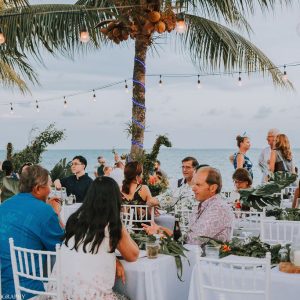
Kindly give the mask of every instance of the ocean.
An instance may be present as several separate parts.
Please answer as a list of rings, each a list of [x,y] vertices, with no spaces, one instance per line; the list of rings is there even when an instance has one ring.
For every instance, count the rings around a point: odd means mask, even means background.
[[[181,177],[181,160],[187,156],[192,156],[196,158],[200,164],[208,164],[219,169],[222,175],[223,183],[223,190],[232,190],[233,188],[232,178],[231,177],[234,170],[232,165],[229,160],[229,156],[234,153],[237,149],[185,149],[161,148],[158,158],[161,162],[161,167],[168,175],[171,181]],[[76,155],[82,155],[88,160],[87,170],[88,174],[94,179],[94,171],[97,164],[97,157],[101,155],[105,157],[107,164],[113,165],[114,158],[111,150],[89,150],[79,149],[77,150],[47,150],[43,155],[41,165],[50,170],[51,170],[60,159],[66,157],[69,161]],[[257,163],[261,149],[250,149],[247,154],[254,166],[253,170],[254,176],[254,186],[260,183],[262,176]],[[295,164],[296,166],[300,166],[300,149],[294,149],[293,153]],[[0,150],[0,161],[4,160],[6,154],[5,150]],[[119,154],[128,153],[129,149],[115,149]]]

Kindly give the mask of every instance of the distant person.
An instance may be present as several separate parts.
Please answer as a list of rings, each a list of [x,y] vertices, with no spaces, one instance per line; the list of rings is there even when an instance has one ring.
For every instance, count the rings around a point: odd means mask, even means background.
[[[238,152],[234,153],[233,157],[233,161],[234,169],[243,168],[245,168],[250,174],[253,179],[253,173],[252,169],[253,165],[251,161],[247,155],[246,157],[246,154],[250,148],[251,147],[250,140],[247,136],[242,136],[238,135],[236,138],[238,149],[239,147]]]
[[[102,176],[95,179],[92,184],[81,207],[74,213],[69,218],[66,225],[65,236],[61,249],[61,260],[62,286],[64,299],[81,299],[98,300],[102,299],[121,300],[129,299],[116,293],[112,289],[114,285],[116,276],[116,264],[122,264],[116,261],[116,256],[115,251],[117,248],[125,261],[133,262],[137,260],[139,253],[139,249],[136,243],[132,239],[120,219],[121,203],[120,191],[116,182],[112,179],[106,176]],[[123,276],[123,283],[125,279]]]
[[[71,170],[74,175],[69,176],[64,178],[60,180],[58,179],[54,181],[54,186],[55,184],[56,189],[60,189],[65,186],[68,195],[73,194],[76,198],[76,202],[82,203],[87,192],[90,186],[93,181],[88,175],[85,171],[87,165],[87,161],[84,157],[79,155],[74,157],[71,164]]]
[[[163,176],[167,178],[167,176],[166,172],[161,169],[161,162],[158,160],[156,160],[154,164],[154,173],[160,172],[161,174],[162,175],[158,174],[158,175]]]
[[[96,167],[96,169],[94,173],[95,177],[103,176],[104,174],[104,169],[106,162],[103,156],[100,156],[97,158],[98,164]]]
[[[25,162],[20,168],[18,175],[18,178],[23,172],[23,171],[27,169],[28,167],[33,165],[33,163],[29,162]]]
[[[9,238],[12,237],[16,246],[29,249],[55,251],[55,245],[61,243],[64,233],[60,223],[59,213],[61,208],[58,199],[54,198],[47,200],[51,189],[51,180],[48,171],[40,166],[36,165],[27,168],[20,176],[20,193],[5,201],[0,207],[0,248],[1,276],[2,288],[1,299],[16,299],[14,283],[12,271],[12,263],[10,257]],[[42,281],[35,281],[31,279],[21,278],[25,287],[43,291],[44,287]],[[20,299],[30,299],[35,296],[28,293],[23,291]],[[38,273],[38,262],[36,256],[35,267]],[[30,269],[33,267],[29,264]]]
[[[110,166],[106,166],[103,168],[104,176],[110,176],[111,172],[112,174],[113,168]]]
[[[274,148],[275,144],[276,137],[279,133],[279,130],[275,128],[273,128],[269,130],[267,136],[267,141],[269,146],[263,149],[259,157],[258,163],[262,173],[263,173],[262,182],[263,183],[268,181],[269,169],[270,158],[271,154],[271,150]]]
[[[121,159],[117,152],[114,152],[115,165],[110,175],[109,176],[115,180],[121,188],[124,178],[124,170],[126,162],[126,161]]]
[[[269,170],[274,173],[274,172],[283,171],[296,174],[295,173],[295,165],[294,165],[292,153],[289,140],[287,136],[284,134],[278,134],[275,141],[275,146],[271,153],[269,166]]]
[[[1,202],[3,202],[9,198],[19,193],[19,181],[17,175],[14,173],[13,168],[12,162],[8,160],[4,160],[6,161],[3,161],[2,166],[3,175],[1,179],[0,185],[1,193],[0,198],[1,196]]]

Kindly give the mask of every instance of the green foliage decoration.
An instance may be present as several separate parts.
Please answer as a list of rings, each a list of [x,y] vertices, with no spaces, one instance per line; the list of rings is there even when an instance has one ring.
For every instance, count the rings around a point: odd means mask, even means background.
[[[65,130],[59,130],[55,128],[55,123],[52,123],[44,130],[38,133],[36,137],[34,137],[24,149],[12,155],[12,162],[14,166],[15,170],[20,170],[19,169],[24,163],[29,162],[34,163],[32,164],[37,164],[41,162],[41,157],[42,153],[46,151],[48,145],[51,145],[55,144],[64,138],[65,134]],[[35,127],[32,131],[33,132],[37,130]]]
[[[50,172],[50,174],[52,181],[55,181],[57,179],[61,179],[68,176],[72,175],[71,168],[71,162],[67,163],[67,159],[65,158],[63,158],[56,164]]]
[[[276,218],[276,220],[281,220],[296,221],[300,221],[300,209],[296,208],[284,208],[286,209],[279,208],[275,208],[266,211],[266,215],[267,217],[271,217],[272,216]]]
[[[264,206],[270,205],[279,206],[281,198],[281,190],[290,185],[297,179],[297,175],[292,173],[284,172],[276,172],[271,175],[269,182],[252,188],[238,190],[241,197],[240,200],[245,206],[252,207],[260,211]]]

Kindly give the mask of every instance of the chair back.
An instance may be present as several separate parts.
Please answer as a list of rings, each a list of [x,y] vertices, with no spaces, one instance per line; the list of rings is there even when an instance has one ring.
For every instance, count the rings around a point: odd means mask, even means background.
[[[121,217],[122,223],[123,223],[125,227],[129,232],[132,231],[133,223],[134,210],[133,209],[129,209],[131,210],[128,210],[121,212]]]
[[[56,299],[58,300],[62,299],[62,292],[60,275],[61,273],[61,268],[60,245],[56,244],[56,252],[35,250],[23,248],[15,246],[13,238],[9,238],[11,260],[16,297],[17,300],[23,300],[21,292],[31,293],[29,294],[48,296],[52,299]],[[42,285],[45,283],[55,287],[50,292],[44,290],[42,291],[26,287],[24,283],[29,281],[40,281]],[[56,272],[52,272],[52,265],[56,260]]]
[[[199,285],[200,299],[210,299],[235,300],[239,299],[248,300],[259,299],[270,300],[270,281],[271,259],[271,255],[268,251],[264,259],[254,259],[251,257],[241,257],[241,260],[229,259],[218,259],[202,257],[198,254],[197,265],[197,270],[199,277]]]
[[[271,244],[283,244],[292,243],[294,237],[300,233],[300,221],[273,220],[272,219],[264,218],[261,222],[261,230],[260,237],[262,241]]]
[[[122,205],[122,213],[130,213],[131,210],[133,210],[132,226],[131,230],[136,231],[144,230],[141,226],[142,223],[154,221],[154,208],[147,205]]]
[[[233,229],[239,229],[252,230],[260,232],[260,225],[262,218],[265,218],[265,210],[261,212],[247,211],[243,211],[235,209],[234,212],[235,219],[234,220]]]

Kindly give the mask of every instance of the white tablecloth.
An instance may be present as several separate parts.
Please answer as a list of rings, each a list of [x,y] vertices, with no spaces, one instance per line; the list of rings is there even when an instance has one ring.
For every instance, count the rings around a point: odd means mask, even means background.
[[[189,289],[192,270],[195,263],[195,251],[190,251],[186,253],[191,263],[190,267],[186,259],[182,259],[183,265],[183,278],[184,282],[181,282],[177,277],[177,271],[174,257],[166,255],[161,255],[156,259],[141,258],[134,262],[127,262],[123,260],[121,261],[125,269],[126,277],[125,287],[119,279],[114,288],[119,292],[125,294],[133,300],[184,300],[188,298]],[[193,246],[186,246],[190,249],[193,249]]]
[[[270,289],[271,291],[270,300],[282,300],[284,299],[289,300],[298,300],[300,293],[300,274],[289,274],[281,272],[276,268],[271,269],[271,285]],[[199,286],[199,276],[197,271],[197,266],[195,266],[192,273],[189,294],[188,300],[208,300],[206,299],[201,299],[200,295]],[[222,300],[232,299],[231,294],[228,294],[226,299],[223,293],[223,296],[215,297],[209,297],[209,300],[223,299]],[[243,297],[244,300],[248,299],[245,294]],[[243,272],[238,270],[237,270],[239,272]]]
[[[62,208],[60,215],[62,220],[65,225],[67,221],[71,214],[72,214],[83,204],[81,203],[74,203],[76,204],[68,205],[63,205]]]

